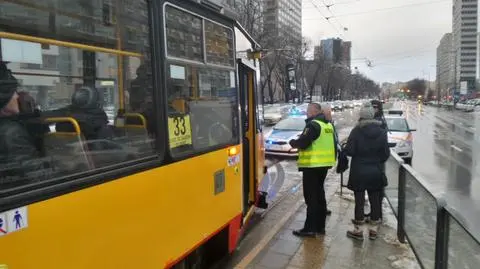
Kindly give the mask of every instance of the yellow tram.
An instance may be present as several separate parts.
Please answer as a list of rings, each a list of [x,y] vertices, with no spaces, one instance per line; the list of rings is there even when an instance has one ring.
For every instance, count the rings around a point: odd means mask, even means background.
[[[207,268],[221,255],[231,253],[235,248],[243,228],[260,197],[257,187],[265,172],[263,143],[257,108],[257,94],[258,60],[246,57],[243,52],[257,49],[257,45],[236,22],[213,9],[193,1],[175,0],[168,1],[70,0],[4,0],[0,2],[0,74],[0,97],[5,91],[10,101],[25,95],[33,97],[39,110],[25,111],[20,106],[18,115],[8,115],[0,108],[0,131],[5,122],[24,126],[30,138],[19,145],[15,143],[3,146],[4,141],[19,141],[21,135],[7,138],[0,134],[0,268],[18,269],[39,268]],[[16,148],[29,149],[31,154],[21,154]]]

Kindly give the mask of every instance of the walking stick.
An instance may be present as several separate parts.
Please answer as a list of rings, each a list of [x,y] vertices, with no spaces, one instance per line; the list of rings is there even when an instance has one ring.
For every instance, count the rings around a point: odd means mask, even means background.
[[[344,185],[343,180],[343,171],[340,175],[341,179],[341,183],[340,181],[341,184],[340,195],[343,196],[343,189]]]

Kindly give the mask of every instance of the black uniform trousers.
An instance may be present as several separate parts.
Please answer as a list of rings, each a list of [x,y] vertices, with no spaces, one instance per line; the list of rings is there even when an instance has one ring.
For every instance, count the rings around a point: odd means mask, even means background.
[[[327,205],[324,187],[324,183],[329,167],[319,167],[317,168],[304,168],[302,172],[303,172],[303,192],[305,201],[307,208],[307,214],[303,230],[307,232],[323,232],[325,228]]]

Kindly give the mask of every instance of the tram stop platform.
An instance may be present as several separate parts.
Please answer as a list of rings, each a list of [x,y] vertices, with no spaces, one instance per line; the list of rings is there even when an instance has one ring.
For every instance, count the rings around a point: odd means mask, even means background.
[[[396,238],[396,220],[386,200],[383,205],[384,215],[384,221],[379,228],[379,233],[376,240],[369,240],[367,234],[369,226],[365,226],[364,240],[360,241],[346,237],[346,231],[352,228],[351,220],[354,212],[354,204],[353,193],[344,188],[341,196],[338,175],[330,173],[325,184],[328,207],[332,212],[331,216],[327,217],[326,235],[315,238],[299,238],[293,235],[292,230],[302,228],[306,215],[306,209],[301,189],[295,193],[290,194],[281,208],[276,209],[277,212],[272,212],[273,216],[267,216],[265,221],[272,223],[263,227],[263,231],[256,234],[258,243],[250,247],[240,245],[239,249],[240,257],[233,257],[234,263],[227,268],[276,269],[312,269],[316,268],[329,269],[373,269],[404,268],[413,269],[420,268],[413,253],[407,244],[401,244]]]

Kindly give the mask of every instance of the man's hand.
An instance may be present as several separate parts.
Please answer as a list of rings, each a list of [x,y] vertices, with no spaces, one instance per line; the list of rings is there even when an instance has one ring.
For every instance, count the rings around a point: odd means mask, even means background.
[[[289,145],[293,148],[295,148],[294,143],[295,143],[295,139],[292,139],[289,141]]]

